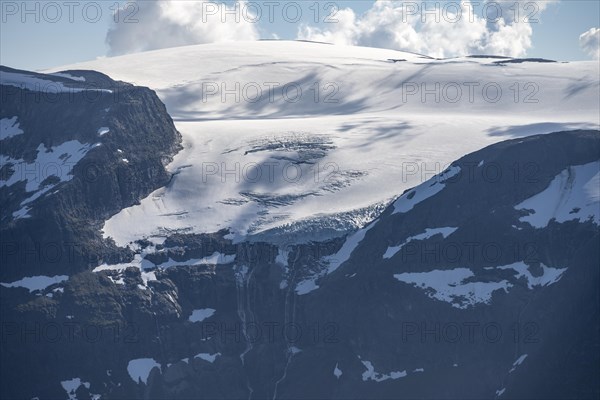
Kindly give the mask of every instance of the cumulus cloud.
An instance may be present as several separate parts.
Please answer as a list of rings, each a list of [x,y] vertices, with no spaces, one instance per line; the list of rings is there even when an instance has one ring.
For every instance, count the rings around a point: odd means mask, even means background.
[[[444,7],[430,7],[425,11],[423,2],[410,2],[377,0],[371,8],[362,15],[357,16],[351,8],[341,9],[336,16],[338,22],[327,29],[306,25],[301,26],[298,32],[298,39],[321,41],[347,45],[361,45],[410,51],[440,58],[474,54],[492,54],[516,57],[524,56],[532,45],[532,24],[539,23],[539,15],[552,1],[533,2],[525,0],[497,0],[484,3],[482,10],[476,12],[471,2],[467,1],[445,3]]]
[[[600,59],[600,28],[592,28],[580,35],[579,40],[579,44],[583,51],[595,59]]]
[[[246,1],[241,1],[237,4],[238,12],[232,13],[226,11],[233,9],[215,1],[168,1],[139,1],[134,4],[135,8],[129,3],[125,5],[123,9],[119,9],[107,34],[106,41],[109,48],[108,55],[112,56],[142,51],[196,44],[242,40],[256,40],[259,36],[251,7],[246,7]]]

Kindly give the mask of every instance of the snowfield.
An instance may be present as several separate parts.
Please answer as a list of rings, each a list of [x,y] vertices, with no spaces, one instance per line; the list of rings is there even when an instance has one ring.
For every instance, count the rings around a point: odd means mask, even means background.
[[[230,227],[234,240],[258,239],[287,244],[344,235],[373,220],[383,206],[405,191],[446,170],[451,161],[490,144],[515,137],[578,128],[599,128],[599,89],[597,61],[564,63],[514,62],[495,58],[467,57],[442,60],[390,50],[287,41],[257,41],[186,46],[93,61],[52,70],[93,69],[117,79],[153,88],[164,102],[184,140],[184,148],[168,167],[175,175],[170,186],[157,190],[137,205],[121,211],[104,224],[103,233],[121,246],[145,236],[158,243],[172,231],[203,233]],[[410,208],[417,197],[396,203],[397,213]],[[443,189],[443,181],[434,188],[425,188],[424,196]]]

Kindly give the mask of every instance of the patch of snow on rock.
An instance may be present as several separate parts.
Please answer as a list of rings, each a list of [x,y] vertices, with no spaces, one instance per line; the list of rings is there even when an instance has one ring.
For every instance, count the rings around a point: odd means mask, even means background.
[[[298,295],[303,295],[311,292],[319,288],[319,287],[316,283],[317,278],[313,278],[311,279],[307,279],[302,281],[298,283],[295,290]]]
[[[194,358],[199,358],[210,363],[214,363],[217,357],[221,355],[221,353],[210,354],[208,353],[200,353],[196,355],[195,354]]]
[[[349,259],[352,253],[364,238],[367,232],[375,226],[378,220],[375,220],[365,227],[359,230],[348,237],[340,249],[336,254],[325,257],[325,262],[328,262],[327,274],[334,272],[340,265]]]
[[[528,355],[527,354],[523,354],[513,363],[513,367],[510,369],[509,373],[511,373],[516,370],[517,366],[521,365]]]
[[[499,269],[511,269],[515,271],[517,280],[518,278],[525,277],[527,281],[528,288],[531,289],[542,286],[549,286],[559,281],[567,268],[560,269],[548,267],[543,264],[541,266],[543,270],[543,275],[535,277],[529,271],[529,267],[523,262],[518,262],[509,265],[496,267]]]
[[[86,389],[90,389],[90,383],[86,382],[82,382],[80,378],[74,378],[69,380],[61,381],[61,385],[66,392],[69,400],[77,400],[76,392],[79,387],[83,385]]]
[[[85,77],[80,77],[74,76],[70,74],[66,73],[60,73],[56,72],[51,74],[52,75],[59,77],[70,79],[75,81],[84,82],[86,81]]]
[[[0,283],[3,287],[22,287],[27,289],[31,292],[38,290],[43,290],[52,285],[58,283],[68,280],[69,277],[65,275],[58,275],[56,276],[38,276],[26,277],[20,280],[10,283]]]
[[[112,90],[107,89],[79,88],[66,86],[61,82],[54,81],[47,79],[39,78],[35,76],[22,73],[2,71],[0,75],[0,84],[5,85],[12,86],[32,91],[48,93],[60,93],[64,92],[73,93],[77,93],[85,91],[90,91],[112,93]]]
[[[597,225],[600,225],[600,160],[588,164],[570,167],[564,170],[552,180],[546,189],[515,206],[516,209],[530,211],[529,215],[520,218],[520,221],[525,222],[536,228],[545,228],[553,218],[560,223],[573,220],[584,222],[590,220]]]
[[[460,167],[456,166],[452,166],[445,171],[429,180],[403,194],[401,197],[394,202],[394,210],[393,214],[400,213],[405,213],[409,211],[417,204],[435,195],[445,188],[445,184],[443,183],[458,175],[461,171]]]
[[[454,308],[464,309],[479,303],[489,304],[493,292],[497,290],[503,290],[507,292],[508,288],[513,286],[506,280],[498,282],[470,282],[466,280],[474,276],[473,272],[467,268],[456,268],[447,270],[434,270],[427,272],[408,273],[396,274],[393,276],[399,281],[410,284],[426,291],[427,295],[431,298],[450,303]]]
[[[376,372],[374,367],[370,361],[361,360],[362,364],[368,369],[362,374],[362,380],[365,381],[372,380],[378,382],[382,382],[390,379],[395,380],[406,376],[407,375],[406,371],[395,371],[388,374],[384,374]]]
[[[444,227],[442,228],[426,228],[424,233],[419,234],[408,238],[401,244],[397,246],[388,247],[388,248],[383,256],[385,258],[390,258],[396,254],[397,252],[401,250],[403,246],[414,240],[425,240],[430,238],[438,234],[442,235],[444,239],[454,232],[459,228],[455,227]]]
[[[337,362],[333,372],[334,376],[338,379],[342,376],[343,372],[342,371],[338,366],[338,364]]]
[[[152,358],[141,358],[129,361],[127,368],[127,370],[132,380],[137,383],[141,380],[146,385],[149,375],[153,368],[160,368],[160,364],[159,364]]]
[[[215,252],[211,255],[200,259],[192,259],[185,261],[176,261],[170,258],[165,262],[157,265],[158,267],[163,268],[168,268],[177,266],[190,265],[215,265],[228,264],[234,261],[236,257],[236,254],[228,255],[217,252]]]
[[[25,132],[19,128],[19,124],[15,115],[14,117],[10,118],[4,118],[0,119],[0,141],[17,135],[23,134]]]
[[[209,308],[204,308],[206,309],[201,309],[193,310],[191,315],[189,316],[188,320],[191,322],[200,322],[212,316],[216,311],[215,309]]]

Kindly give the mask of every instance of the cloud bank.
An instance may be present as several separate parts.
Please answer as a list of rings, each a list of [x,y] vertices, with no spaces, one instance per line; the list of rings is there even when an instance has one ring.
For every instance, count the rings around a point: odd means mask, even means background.
[[[584,52],[590,56],[595,59],[600,59],[600,28],[592,28],[580,35],[579,40],[580,46]]]
[[[337,22],[318,26],[302,24],[297,33],[297,39],[404,50],[441,58],[475,54],[490,54],[523,57],[532,46],[533,25],[539,22],[540,13],[554,0],[534,2],[530,0],[483,0],[476,3],[481,5],[475,10],[471,0],[440,2],[427,5],[422,1],[377,0],[368,11],[358,16],[352,8],[340,9],[335,16]],[[128,3],[118,11],[106,37],[109,56],[194,44],[259,39],[258,23],[253,22],[252,5],[261,4],[245,0],[237,2],[237,13],[221,2],[209,1],[172,1],[163,0]],[[597,54],[597,48],[598,30],[585,32],[580,39],[582,47]],[[138,22],[124,22],[128,16]],[[247,11],[240,15],[239,9]]]
[[[222,3],[199,1],[139,1],[119,9],[107,34],[108,56],[187,45],[244,40],[257,40],[259,36],[256,25],[253,21],[253,16],[249,14],[243,18],[238,18],[227,13],[228,8]],[[243,7],[246,1],[242,1],[237,4],[251,14],[251,8]]]
[[[432,7],[425,10],[422,2],[410,2],[377,0],[369,11],[358,17],[350,7],[339,11],[336,16],[338,22],[327,29],[306,25],[299,28],[298,39],[321,41],[347,45],[358,45],[410,51],[440,58],[476,54],[491,54],[518,57],[524,56],[532,45],[532,24],[539,23],[539,15],[552,1],[534,2],[523,0],[497,0],[484,3],[482,11],[476,13],[470,1],[451,2],[442,7]]]

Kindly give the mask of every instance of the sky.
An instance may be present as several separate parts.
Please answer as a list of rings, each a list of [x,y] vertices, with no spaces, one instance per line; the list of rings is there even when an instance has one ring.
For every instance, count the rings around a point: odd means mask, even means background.
[[[600,1],[554,0],[540,1],[516,0],[362,1],[282,1],[270,0],[233,2],[183,1],[12,1],[0,0],[0,64],[22,69],[39,70],[99,58],[183,45],[242,40],[275,39],[298,39],[406,50],[441,58],[475,54],[491,54],[518,57],[538,57],[565,61],[598,59],[600,36]]]

